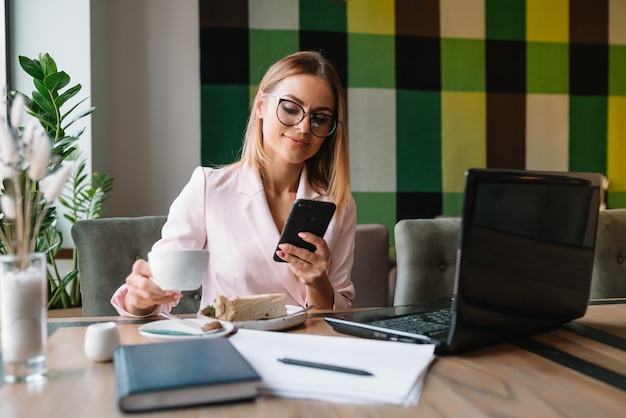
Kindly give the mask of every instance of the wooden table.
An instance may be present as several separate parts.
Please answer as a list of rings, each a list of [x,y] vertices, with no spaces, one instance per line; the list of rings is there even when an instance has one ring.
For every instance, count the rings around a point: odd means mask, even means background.
[[[626,403],[626,299],[605,304],[590,306],[585,317],[573,323],[577,330],[561,329],[513,343],[507,343],[461,355],[437,358],[430,369],[419,406],[413,407],[338,404],[315,401],[261,397],[255,401],[135,415],[143,417],[317,417],[321,418],[344,417],[470,417],[474,416],[541,417],[609,417],[624,416]],[[85,327],[92,321],[117,320],[124,345],[149,342],[136,332],[139,323],[128,318],[104,317],[100,318],[66,318],[48,319],[52,334],[48,345],[49,379],[41,385],[7,384],[0,387],[0,418],[42,417],[87,417],[94,418],[127,416],[119,412],[115,403],[115,387],[112,363],[93,363],[86,359],[82,350]],[[306,324],[289,332],[337,335],[324,321],[322,316],[308,318]],[[598,334],[590,338],[575,332],[591,332]]]

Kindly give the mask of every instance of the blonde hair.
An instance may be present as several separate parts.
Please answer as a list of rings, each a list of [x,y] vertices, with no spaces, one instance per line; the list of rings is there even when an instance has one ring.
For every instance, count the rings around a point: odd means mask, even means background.
[[[287,56],[273,64],[265,74],[259,85],[251,107],[252,110],[246,128],[242,152],[241,163],[260,169],[267,164],[267,157],[263,151],[262,120],[257,117],[254,110],[257,103],[263,94],[271,92],[284,79],[291,76],[303,74],[319,76],[326,81],[334,94],[337,124],[335,132],[324,140],[320,149],[314,156],[305,161],[309,181],[314,189],[319,193],[327,195],[336,205],[338,209],[342,208],[348,203],[350,196],[348,142],[346,119],[346,106],[344,94],[338,74],[332,64],[318,52],[310,51],[302,51]]]

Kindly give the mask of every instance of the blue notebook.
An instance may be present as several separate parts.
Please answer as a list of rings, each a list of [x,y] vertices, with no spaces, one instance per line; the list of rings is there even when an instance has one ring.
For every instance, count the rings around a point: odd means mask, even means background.
[[[115,373],[117,402],[120,410],[124,412],[136,412],[251,399],[257,396],[261,377],[226,338],[207,338],[136,345],[123,345],[116,348],[113,359]]]

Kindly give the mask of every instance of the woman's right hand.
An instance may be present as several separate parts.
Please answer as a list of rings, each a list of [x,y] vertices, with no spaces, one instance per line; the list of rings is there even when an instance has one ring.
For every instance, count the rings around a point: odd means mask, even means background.
[[[155,308],[158,305],[175,302],[182,297],[182,292],[164,291],[154,283],[150,277],[151,275],[149,264],[146,260],[139,259],[133,264],[132,271],[126,279],[128,290],[126,294],[124,302],[126,310],[133,315],[144,316],[150,314]]]

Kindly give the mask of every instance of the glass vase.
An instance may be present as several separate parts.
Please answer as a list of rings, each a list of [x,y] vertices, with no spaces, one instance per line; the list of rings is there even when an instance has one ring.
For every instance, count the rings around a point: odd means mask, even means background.
[[[45,253],[33,253],[27,255],[27,262],[21,262],[16,255],[0,255],[0,342],[4,382],[10,383],[23,382],[33,382],[45,379],[47,372],[46,354],[47,336],[47,267]]]

